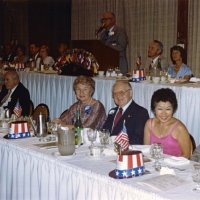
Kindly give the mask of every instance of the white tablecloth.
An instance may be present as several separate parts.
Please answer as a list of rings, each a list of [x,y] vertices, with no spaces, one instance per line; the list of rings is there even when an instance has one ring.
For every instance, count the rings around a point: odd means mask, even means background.
[[[189,131],[196,141],[197,145],[200,144],[200,135],[199,137],[200,123],[199,115],[200,109],[200,84],[157,84],[141,82],[142,83],[131,83],[133,88],[134,100],[139,104],[144,107],[148,110],[151,117],[154,116],[150,109],[151,98],[154,91],[160,88],[164,87],[168,87],[174,90],[176,94],[178,102],[178,109],[175,115],[180,120],[185,124]],[[59,117],[61,113],[75,102],[76,98],[73,91],[73,81],[75,77],[66,76],[50,75],[38,73],[33,73],[20,72],[20,78],[23,84],[29,89],[31,97],[35,106],[40,103],[44,103],[48,105],[50,110],[50,114],[51,118]],[[104,104],[107,114],[110,109],[115,105],[112,98],[112,86],[115,81],[114,79],[107,80],[99,78],[95,78],[96,85],[96,89],[93,97],[99,100]]]
[[[190,166],[186,171],[176,171],[177,176],[187,181],[187,184],[167,191],[158,191],[156,192],[151,189],[141,185],[141,181],[148,179],[155,176],[159,176],[159,173],[154,171],[150,164],[152,163],[146,164],[146,169],[151,171],[151,174],[133,178],[120,180],[114,179],[108,176],[108,173],[115,168],[115,157],[107,157],[105,156],[100,159],[95,159],[88,156],[88,148],[83,146],[79,148],[74,156],[68,157],[60,157],[57,149],[50,149],[52,150],[42,149],[32,144],[39,143],[37,138],[32,138],[12,140],[1,139],[3,134],[0,134],[0,200],[65,200],[123,200],[158,200],[171,199],[175,200],[179,199],[184,200],[195,200],[199,198],[199,194],[191,191],[195,184],[192,182]]]

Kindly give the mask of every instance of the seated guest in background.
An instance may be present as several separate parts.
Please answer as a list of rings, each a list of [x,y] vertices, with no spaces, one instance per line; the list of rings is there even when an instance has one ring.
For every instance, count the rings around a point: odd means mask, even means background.
[[[40,46],[36,43],[30,43],[29,48],[29,60],[30,58],[33,59],[34,61],[38,60],[36,59],[39,58],[39,54]]]
[[[19,78],[19,76],[16,71],[12,70],[13,71],[7,71],[4,76],[5,84],[4,84],[0,93],[0,107],[3,107],[4,109],[8,108],[12,114],[18,100],[22,110],[22,116],[27,116],[29,115],[30,101],[30,96],[29,92],[20,81]]]
[[[63,43],[60,43],[58,48],[59,56],[56,61],[54,67],[54,68],[56,71],[60,71],[61,67],[66,63],[66,58],[67,44]]]
[[[189,80],[192,74],[192,72],[190,68],[185,64],[186,62],[186,53],[184,49],[180,46],[173,46],[170,50],[170,54],[173,65],[169,67],[168,72],[168,73],[172,78],[176,78],[177,79],[182,78],[186,80]]]
[[[165,58],[162,56],[163,52],[163,46],[162,42],[161,42],[157,40],[153,40],[149,45],[148,52],[148,60],[146,62],[145,67],[146,65],[145,69],[148,75],[154,76],[156,75],[156,71],[158,68],[158,60],[160,60],[161,68],[162,71],[167,71],[168,67],[168,64]]]
[[[76,119],[76,111],[80,109],[80,115],[81,121],[84,127],[95,129],[101,129],[106,117],[105,109],[103,105],[100,101],[96,100],[92,97],[94,93],[95,89],[95,82],[91,77],[83,76],[79,76],[74,80],[73,87],[75,93],[78,101],[71,106],[65,113],[61,115],[59,119],[54,119],[55,122],[60,123],[63,125],[73,125]]]
[[[144,108],[135,103],[133,99],[132,100],[133,93],[132,88],[129,82],[127,81],[116,81],[116,82],[113,86],[112,90],[112,94],[116,105],[117,105],[117,107],[113,108],[109,111],[107,119],[103,127],[105,129],[109,129],[111,136],[113,136],[117,135],[121,132],[123,127],[123,123],[125,123],[130,144],[143,144],[144,128],[146,122],[149,118],[149,116],[148,111]]]
[[[40,49],[39,55],[40,55],[41,60],[41,64],[48,66],[46,67],[51,67],[53,66],[55,62],[53,58],[50,56],[49,55],[49,47],[46,45],[42,45]]]
[[[29,48],[29,61],[30,65],[28,66],[31,68],[37,68],[38,70],[40,63],[40,58],[39,54],[40,46],[36,43],[30,43]],[[32,60],[34,64],[32,66],[32,62],[31,64]]]
[[[28,61],[28,57],[26,56],[26,52],[24,51],[26,51],[24,46],[22,45],[17,45],[16,48],[16,55],[14,59],[14,62],[17,63],[24,63],[24,64]]]
[[[104,13],[102,18],[101,21],[102,24],[98,32],[96,33],[100,32],[100,40],[106,45],[118,51],[119,51],[119,66],[121,73],[123,73],[125,76],[128,71],[128,65],[126,55],[126,50],[128,42],[128,38],[125,30],[122,28],[116,25],[116,18],[114,13],[109,11]]]
[[[15,56],[15,52],[13,51],[12,46],[10,43],[8,43],[4,45],[3,49],[3,53],[2,58],[3,56],[3,62],[13,62]]]
[[[159,143],[162,145],[164,153],[170,155],[177,156],[181,156],[189,158],[191,154],[191,143],[190,136],[187,129],[183,123],[179,120],[173,117],[173,115],[177,109],[177,101],[175,93],[171,89],[167,88],[163,88],[154,92],[151,101],[151,109],[154,113],[155,117],[150,119],[146,122],[144,134],[144,144],[149,145],[155,143]]]

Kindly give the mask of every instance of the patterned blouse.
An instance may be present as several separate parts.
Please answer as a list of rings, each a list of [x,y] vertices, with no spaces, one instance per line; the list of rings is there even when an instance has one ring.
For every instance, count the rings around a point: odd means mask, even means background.
[[[93,105],[82,105],[81,107],[80,102],[78,102],[74,103],[67,111],[60,116],[61,121],[65,123],[66,125],[70,125],[74,124],[76,117],[76,113],[77,109],[80,109],[81,111],[80,115],[83,126],[88,128],[97,129],[101,129],[106,119],[106,114],[105,109],[103,105],[100,101],[97,100]]]

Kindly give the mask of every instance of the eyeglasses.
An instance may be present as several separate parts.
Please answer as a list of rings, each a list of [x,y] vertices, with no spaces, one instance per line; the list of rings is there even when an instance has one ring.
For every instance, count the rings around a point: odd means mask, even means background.
[[[112,20],[112,18],[103,18],[102,17],[101,22],[109,20]]]
[[[125,95],[127,91],[131,90],[130,87],[129,89],[122,91],[124,90],[117,92],[113,92],[113,97],[122,96],[124,96]]]

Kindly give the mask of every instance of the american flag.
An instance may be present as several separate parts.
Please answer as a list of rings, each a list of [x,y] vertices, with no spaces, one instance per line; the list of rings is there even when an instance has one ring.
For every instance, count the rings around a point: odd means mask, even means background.
[[[121,131],[115,139],[115,143],[119,145],[121,147],[122,151],[127,150],[129,146],[129,139],[127,134],[127,130],[125,124],[125,122],[124,122],[122,131]]]
[[[19,118],[20,116],[21,118],[22,110],[21,106],[18,100],[13,110],[14,114]]]

